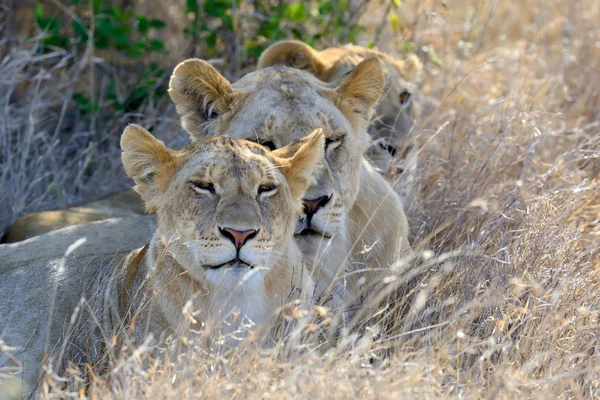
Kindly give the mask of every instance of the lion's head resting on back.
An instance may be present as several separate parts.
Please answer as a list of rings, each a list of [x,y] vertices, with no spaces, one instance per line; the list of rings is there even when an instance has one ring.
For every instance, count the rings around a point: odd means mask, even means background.
[[[375,57],[380,61],[385,77],[385,90],[377,107],[374,123],[371,127],[370,133],[375,142],[373,147],[369,149],[368,155],[370,159],[393,155],[400,149],[413,126],[415,121],[420,119],[423,98],[419,89],[423,80],[423,65],[415,54],[410,54],[401,59],[395,59],[379,51],[358,46],[349,45],[317,51],[303,42],[294,40],[285,40],[274,43],[263,52],[257,64],[257,70],[280,64],[307,71],[326,82],[334,81],[368,57]]]
[[[356,68],[333,83],[324,83],[307,72],[281,66],[277,66],[248,74],[233,84],[228,81],[206,62],[196,59],[187,60],[177,66],[171,79],[169,93],[182,117],[182,124],[195,141],[207,136],[229,135],[234,138],[250,140],[271,148],[278,149],[299,139],[311,130],[322,127],[326,136],[324,164],[314,183],[304,196],[304,213],[296,228],[296,238],[305,254],[314,253],[327,248],[326,244],[334,235],[345,237],[348,213],[356,199],[360,185],[359,180],[362,156],[370,141],[367,130],[374,108],[383,90],[384,80],[379,60],[372,58],[362,62]]]
[[[290,261],[280,260],[292,242],[293,230],[302,206],[301,199],[312,180],[312,174],[323,154],[323,136],[320,130],[299,141],[277,150],[270,151],[255,143],[223,137],[208,139],[193,143],[180,151],[171,150],[141,127],[131,124],[123,134],[121,141],[123,163],[127,173],[136,183],[135,189],[141,196],[148,212],[155,212],[158,219],[156,236],[169,249],[169,253],[197,280],[209,285],[236,284],[244,271],[255,269],[259,278],[277,272],[272,269],[287,268]]]

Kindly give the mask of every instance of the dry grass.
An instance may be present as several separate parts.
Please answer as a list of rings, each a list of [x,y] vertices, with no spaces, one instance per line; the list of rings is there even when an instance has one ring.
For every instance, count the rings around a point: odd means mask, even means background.
[[[363,335],[343,334],[339,343],[325,352],[309,331],[324,324],[310,325],[301,318],[304,336],[261,348],[251,339],[245,339],[235,351],[219,345],[206,349],[178,339],[167,345],[164,357],[159,358],[144,346],[135,353],[125,349],[108,380],[94,383],[88,395],[98,398],[276,398],[287,397],[394,398],[403,397],[534,398],[591,398],[600,397],[599,323],[600,163],[600,4],[592,0],[528,0],[513,2],[463,0],[448,2],[404,1],[400,17],[407,29],[382,34],[382,48],[394,52],[394,42],[402,35],[413,37],[421,54],[425,45],[435,50],[445,68],[429,65],[425,92],[440,101],[440,107],[425,118],[414,139],[421,144],[417,177],[408,183],[398,180],[398,190],[408,195],[406,204],[416,256],[408,268],[402,262],[386,284],[384,305],[364,307]],[[0,68],[2,82],[0,130],[2,171],[0,177],[0,231],[24,212],[96,197],[126,184],[118,164],[116,140],[125,122],[134,120],[155,126],[155,133],[164,137],[174,131],[169,104],[150,105],[101,129],[62,118],[65,95],[79,77],[63,64],[69,53],[35,57],[25,48],[6,54]],[[364,17],[376,26],[383,11],[375,8]],[[78,395],[60,391],[48,397]],[[184,346],[182,354],[170,351]]]

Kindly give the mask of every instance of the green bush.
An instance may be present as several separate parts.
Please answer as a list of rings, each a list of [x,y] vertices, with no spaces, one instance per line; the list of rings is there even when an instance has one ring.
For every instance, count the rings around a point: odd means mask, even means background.
[[[127,11],[119,5],[109,4],[108,0],[71,0],[69,7],[70,24],[50,13],[40,2],[35,5],[34,22],[39,31],[43,34],[39,40],[39,52],[46,53],[58,50],[76,50],[80,55],[91,47],[92,52],[117,53],[121,59],[129,60],[140,68],[135,68],[142,73],[129,74],[124,84],[113,76],[102,92],[104,98],[94,99],[82,91],[77,91],[71,98],[79,115],[99,112],[102,107],[111,112],[130,112],[135,110],[147,99],[157,99],[165,95],[165,68],[171,68],[177,60],[161,57],[170,61],[168,65],[152,55],[168,53],[161,38],[161,31],[167,26],[165,21]],[[361,28],[350,18],[349,5],[350,0],[315,0],[290,2],[281,0],[183,0],[184,10],[190,22],[183,28],[182,36],[189,40],[190,48],[187,55],[205,58],[217,57],[236,64],[235,70],[239,71],[252,64],[266,47],[275,41],[287,38],[295,38],[306,42],[311,45],[334,38],[344,41],[354,41]]]

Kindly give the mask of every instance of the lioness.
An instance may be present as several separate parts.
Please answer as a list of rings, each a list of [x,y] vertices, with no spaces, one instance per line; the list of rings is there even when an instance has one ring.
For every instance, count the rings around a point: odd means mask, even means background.
[[[12,243],[21,241],[48,232],[66,227],[98,221],[113,218],[134,216],[143,214],[143,209],[141,200],[138,194],[131,190],[127,190],[113,194],[102,199],[90,202],[82,206],[72,207],[66,209],[36,212],[28,214],[20,218],[11,226],[2,239],[1,243]]]
[[[376,57],[381,63],[385,77],[385,88],[381,99],[376,108],[376,115],[369,131],[374,141],[365,154],[382,171],[387,171],[397,151],[415,150],[411,143],[405,143],[416,119],[420,119],[423,103],[423,97],[419,89],[423,78],[423,65],[415,54],[409,54],[403,59],[397,60],[380,51],[352,45],[328,48],[319,52],[301,41],[293,40],[284,40],[272,44],[261,55],[257,64],[257,70],[280,64],[307,71],[326,82],[334,82],[347,73],[364,60],[370,57]]]
[[[348,257],[357,263],[353,271],[380,270],[392,264],[400,252],[408,248],[407,232],[408,228],[401,200],[391,187],[362,156],[370,141],[367,131],[372,112],[385,85],[380,63],[372,57],[362,62],[351,72],[332,85],[323,82],[307,72],[279,65],[249,74],[232,84],[210,65],[202,60],[192,59],[180,63],[175,69],[171,78],[169,93],[181,116],[184,129],[189,132],[193,140],[222,135],[254,141],[272,149],[278,149],[302,137],[304,132],[323,127],[326,133],[324,166],[317,178],[317,182],[308,189],[304,199],[304,212],[296,226],[295,237],[308,264],[322,264],[321,275],[316,277],[318,285],[331,285],[341,274],[339,267]],[[355,296],[360,273],[354,272],[348,282],[351,296]]]
[[[303,266],[301,254],[292,236],[302,206],[301,199],[312,180],[311,175],[323,156],[324,138],[320,131],[280,149],[270,151],[254,143],[222,137],[195,142],[181,151],[171,150],[139,126],[129,125],[121,138],[122,160],[128,175],[132,177],[148,211],[157,213],[158,225],[150,244],[129,253],[96,256],[77,249],[86,243],[76,236],[62,258],[51,252],[52,259],[27,258],[34,240],[0,247],[0,254],[10,248],[0,269],[0,341],[9,346],[19,348],[12,359],[0,354],[0,368],[23,367],[22,377],[28,385],[23,392],[34,388],[44,354],[53,356],[55,370],[68,360],[96,364],[107,352],[106,342],[126,331],[134,338],[145,336],[148,330],[158,336],[171,334],[185,335],[191,325],[196,329],[202,329],[202,323],[214,318],[222,318],[235,308],[244,316],[258,322],[268,320],[295,292],[309,296],[313,289],[312,283]],[[38,237],[49,240],[61,230]]]

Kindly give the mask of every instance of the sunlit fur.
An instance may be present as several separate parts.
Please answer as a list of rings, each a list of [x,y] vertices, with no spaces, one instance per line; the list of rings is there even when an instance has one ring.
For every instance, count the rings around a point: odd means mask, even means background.
[[[307,72],[281,66],[270,67],[245,76],[222,92],[225,99],[213,99],[214,90],[205,91],[208,82],[214,79],[214,85],[223,86],[223,78],[206,62],[195,59],[187,60],[177,66],[171,79],[169,92],[182,118],[183,127],[189,132],[193,140],[222,135],[265,143],[271,142],[274,147],[280,148],[302,137],[307,132],[319,127],[324,129],[328,145],[325,151],[325,161],[315,184],[308,189],[304,199],[309,200],[329,196],[330,200],[313,215],[312,228],[319,234],[299,235],[306,227],[307,215],[303,213],[296,230],[296,239],[308,264],[322,264],[322,268],[315,269],[318,292],[327,289],[335,277],[343,276],[340,269],[349,266],[345,261],[357,262],[355,269],[388,267],[401,251],[407,248],[407,224],[401,201],[391,187],[370,165],[362,156],[369,144],[367,129],[374,107],[383,89],[383,76],[379,61],[373,58],[365,61],[336,83],[326,84]],[[345,289],[351,288],[348,295],[354,297],[358,296],[356,279],[361,274],[353,274]],[[363,247],[372,247],[371,251],[359,254]]]
[[[226,315],[236,306],[245,315],[256,322],[262,321],[289,298],[291,287],[302,288],[302,282],[310,282],[303,272],[301,256],[295,243],[292,239],[294,226],[301,208],[301,197],[312,180],[311,173],[322,156],[322,133],[316,132],[283,158],[252,142],[234,141],[226,136],[197,142],[180,152],[171,151],[140,127],[130,126],[122,137],[123,161],[127,172],[136,182],[136,190],[142,197],[148,210],[157,214],[158,226],[146,260],[150,269],[165,269],[162,264],[169,264],[169,270],[187,271],[186,278],[201,286],[208,294],[195,300],[204,316]],[[222,229],[234,229],[238,231],[256,230],[257,234],[239,249],[222,233]],[[277,188],[266,194],[260,193],[258,188],[266,184]],[[212,190],[199,189],[198,184],[211,184]],[[179,312],[168,313],[168,318],[178,318]]]
[[[302,261],[301,253],[292,237],[301,207],[301,198],[312,181],[312,173],[323,156],[323,134],[318,130],[294,146],[271,152],[254,143],[222,137],[196,142],[180,151],[171,150],[141,127],[131,124],[122,135],[122,160],[128,174],[134,181],[147,209],[155,211],[159,223],[149,244],[131,252],[127,250],[130,239],[150,230],[153,225],[140,216],[130,223],[125,218],[113,229],[110,221],[78,226],[13,245],[14,250],[5,252],[0,270],[0,342],[15,349],[16,355],[8,359],[0,353],[0,365],[16,366],[12,375],[22,383],[22,396],[37,386],[41,364],[48,353],[57,372],[71,361],[101,369],[124,336],[142,339],[150,332],[156,338],[172,335],[178,337],[214,327],[226,333],[243,328],[243,322],[268,323],[275,321],[278,309],[292,300],[311,302],[315,287]],[[254,230],[259,232],[236,251],[235,244],[218,229]],[[214,193],[201,191],[193,184],[201,182],[214,184]],[[266,183],[269,191],[259,193],[259,188]],[[44,257],[35,256],[42,248]],[[224,318],[228,324],[219,324]]]
[[[423,79],[423,65],[415,54],[409,54],[399,60],[379,51],[359,46],[349,45],[327,48],[319,52],[303,42],[295,40],[283,40],[273,44],[264,51],[258,61],[257,70],[280,64],[307,71],[326,82],[334,82],[369,57],[376,57],[381,63],[385,78],[385,89],[377,106],[374,121],[369,130],[374,143],[367,150],[366,155],[377,167],[384,171],[390,166],[392,159],[389,149],[390,145],[400,150],[410,136],[415,120],[420,120],[424,100],[420,89]]]

